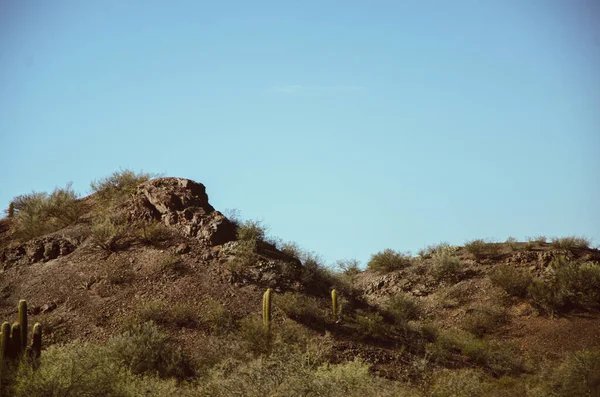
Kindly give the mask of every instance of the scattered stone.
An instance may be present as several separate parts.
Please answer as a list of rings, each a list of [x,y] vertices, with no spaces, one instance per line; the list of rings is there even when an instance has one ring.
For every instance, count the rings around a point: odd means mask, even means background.
[[[190,249],[189,245],[185,243],[181,243],[176,247],[175,252],[177,254],[184,254],[189,252],[190,250]]]

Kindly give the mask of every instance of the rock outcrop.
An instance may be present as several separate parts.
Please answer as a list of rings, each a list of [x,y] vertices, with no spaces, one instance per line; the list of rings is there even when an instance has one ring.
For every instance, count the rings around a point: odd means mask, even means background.
[[[209,203],[204,185],[188,179],[178,178],[158,178],[142,184],[138,187],[137,196],[134,209],[130,216],[135,219],[141,217],[159,219],[168,226],[178,229],[187,237],[196,237],[205,241],[212,245],[221,245],[236,239],[236,226],[221,213],[213,208]]]

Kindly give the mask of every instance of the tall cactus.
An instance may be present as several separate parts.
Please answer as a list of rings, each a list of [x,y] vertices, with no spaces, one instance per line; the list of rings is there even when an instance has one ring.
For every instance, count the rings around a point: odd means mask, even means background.
[[[11,326],[9,322],[4,322],[2,325],[1,330],[0,353],[0,358],[2,361],[6,360],[9,356],[10,352],[10,338]]]
[[[14,204],[14,202],[10,202],[7,213],[8,217],[9,218],[13,218],[14,216],[15,209]]]
[[[34,358],[39,358],[41,354],[42,338],[42,327],[40,323],[35,323],[33,327],[33,332],[31,350],[31,354],[32,354]]]
[[[263,297],[263,321],[264,327],[268,330],[270,330],[271,326],[271,288],[268,288],[264,294]]]
[[[1,327],[0,340],[0,365],[9,360],[22,357],[24,353],[28,357],[39,358],[41,353],[42,331],[41,324],[36,323],[33,328],[33,337],[31,346],[27,346],[27,331],[28,327],[27,310],[27,304],[25,300],[20,300],[18,306],[18,313],[19,321],[12,324],[8,322],[4,322]],[[34,366],[38,360],[34,360]]]
[[[335,320],[338,316],[338,305],[337,292],[334,288],[331,292],[332,308],[332,312]]]
[[[27,306],[27,302],[24,300],[20,300],[18,304],[18,321],[20,325],[21,333],[21,342],[23,349],[27,346],[27,333],[28,329]]]
[[[23,350],[23,346],[21,338],[21,327],[19,323],[15,321],[12,325],[10,332],[10,344],[9,355],[11,358],[15,358],[19,357]]]

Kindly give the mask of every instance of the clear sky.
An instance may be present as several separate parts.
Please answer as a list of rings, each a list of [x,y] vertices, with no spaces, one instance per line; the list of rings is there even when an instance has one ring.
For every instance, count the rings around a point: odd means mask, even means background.
[[[353,257],[365,264],[371,254],[386,248],[415,252],[426,245],[443,241],[458,245],[475,238],[584,235],[600,244],[600,0],[284,1],[59,1],[0,1],[0,207],[6,208],[12,197],[33,191],[49,191],[70,181],[81,195],[89,194],[89,182],[123,168],[194,179],[205,184],[212,204],[219,210],[238,208],[242,217],[265,221],[275,235],[322,255],[327,262]]]

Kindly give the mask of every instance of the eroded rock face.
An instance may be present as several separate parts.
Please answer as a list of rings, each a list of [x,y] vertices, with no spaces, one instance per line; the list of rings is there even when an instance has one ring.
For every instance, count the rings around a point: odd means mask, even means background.
[[[188,179],[178,178],[158,178],[145,183],[138,187],[138,197],[137,208],[134,216],[143,215],[147,217],[159,218],[168,226],[179,229],[183,234],[189,237],[195,237],[205,240],[211,245],[220,245],[236,239],[236,226],[222,214],[214,209],[209,203],[204,185]]]
[[[0,251],[0,263],[2,263],[4,269],[8,268],[15,264],[30,264],[42,261],[48,261],[63,256],[67,255],[74,251],[76,247],[76,242],[70,240],[60,236],[48,236],[50,237],[37,238],[29,241],[24,244],[9,246]]]

